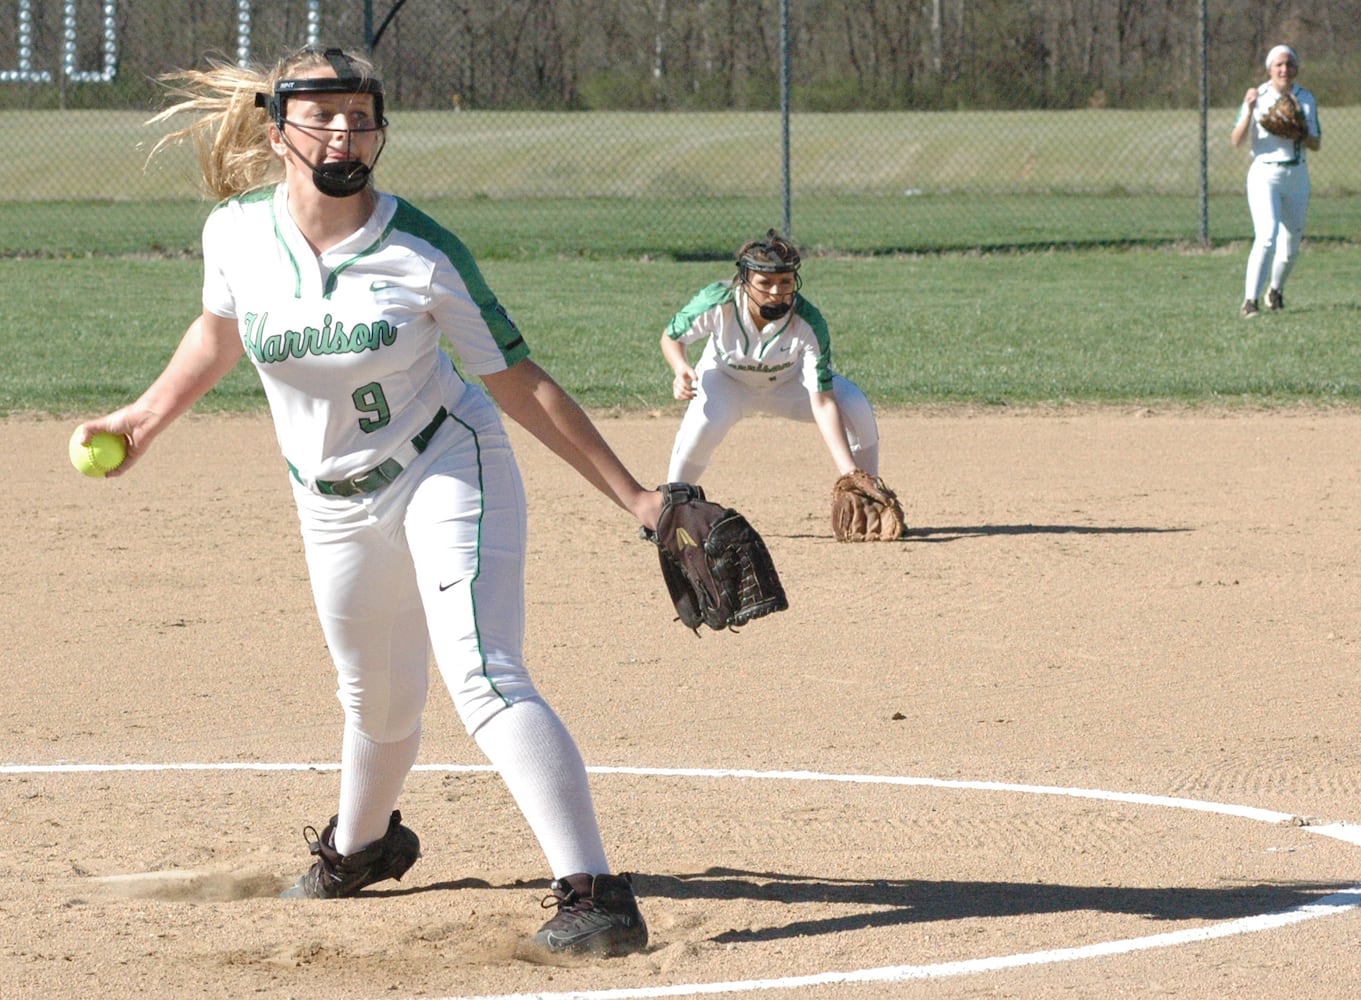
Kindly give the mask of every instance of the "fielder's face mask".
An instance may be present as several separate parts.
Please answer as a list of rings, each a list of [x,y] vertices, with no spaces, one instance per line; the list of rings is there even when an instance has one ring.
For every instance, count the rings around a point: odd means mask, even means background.
[[[348,147],[355,132],[380,132],[387,126],[381,80],[362,73],[341,49],[330,48],[322,53],[334,71],[336,77],[308,77],[277,80],[272,95],[255,94],[255,106],[266,108],[282,139],[295,154],[304,159],[285,131],[285,124],[327,138],[336,131],[346,132],[347,152],[345,159],[311,165],[314,184],[325,195],[340,198],[352,196],[364,189],[383,148],[383,140],[379,144],[370,163],[366,164],[349,154]],[[289,97],[315,94],[371,94],[374,102],[374,125],[365,128],[338,130],[286,120]]]
[[[747,244],[739,254],[737,262],[738,271],[737,278],[740,283],[749,287],[749,277],[752,272],[767,274],[794,274],[794,292],[785,300],[764,304],[759,307],[760,316],[768,321],[780,319],[791,310],[795,296],[801,287],[801,277],[798,272],[801,260],[799,253],[789,242],[781,238],[772,230],[768,233],[767,240]]]

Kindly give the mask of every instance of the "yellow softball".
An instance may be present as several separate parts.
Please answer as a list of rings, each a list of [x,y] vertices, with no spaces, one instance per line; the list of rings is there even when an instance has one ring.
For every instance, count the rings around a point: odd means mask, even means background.
[[[126,439],[121,435],[106,433],[95,433],[88,444],[81,443],[81,430],[78,426],[69,441],[69,454],[72,465],[80,472],[87,476],[101,478],[121,465],[126,456]]]

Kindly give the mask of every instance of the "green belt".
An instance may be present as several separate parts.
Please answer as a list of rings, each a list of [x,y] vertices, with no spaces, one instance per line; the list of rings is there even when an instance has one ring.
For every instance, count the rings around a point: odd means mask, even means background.
[[[394,458],[389,458],[376,467],[351,478],[335,481],[318,480],[311,484],[314,491],[323,495],[346,497],[373,492],[394,481],[403,470],[403,465]],[[448,416],[448,410],[442,406],[430,423],[410,441],[417,455],[423,452],[436,432]],[[299,482],[307,485],[291,462],[287,464],[291,473]]]
[[[1301,161],[1298,158],[1284,161],[1264,161],[1266,164],[1271,166],[1286,167],[1299,165]]]

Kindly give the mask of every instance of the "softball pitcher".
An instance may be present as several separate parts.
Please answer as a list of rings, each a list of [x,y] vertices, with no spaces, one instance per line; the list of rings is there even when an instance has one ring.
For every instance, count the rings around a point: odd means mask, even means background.
[[[321,833],[304,828],[314,862],[286,897],[347,897],[384,878],[400,879],[419,855],[419,841],[394,808],[419,748],[431,652],[468,732],[501,774],[547,857],[555,914],[525,944],[533,949],[619,953],[642,949],[648,934],[627,876],[611,875],[580,753],[566,727],[537,691],[524,663],[526,496],[496,404],[648,529],[656,526],[662,495],[639,485],[570,396],[528,357],[528,346],[459,239],[403,200],[373,188],[371,173],[386,138],[382,85],[365,59],[336,50],[308,48],[263,73],[221,64],[175,77],[176,103],[154,120],[196,111],[196,121],[162,141],[197,140],[208,190],[223,200],[205,223],[203,309],[160,376],[135,403],[83,425],[85,437],[101,431],[125,434],[131,443],[125,473],[163,431],[246,355],[262,379],[296,503],[316,607],[337,674],[344,720],[338,809]],[[459,365],[439,345],[446,338]]]
[[[1310,195],[1310,184],[1305,151],[1318,151],[1321,141],[1317,102],[1312,92],[1293,83],[1300,69],[1297,54],[1289,45],[1276,45],[1264,59],[1270,80],[1247,90],[1230,138],[1233,145],[1239,148],[1250,136],[1253,161],[1247,174],[1246,191],[1255,234],[1246,269],[1244,299],[1239,313],[1244,319],[1258,316],[1261,292],[1266,285],[1266,308],[1274,311],[1284,309],[1284,286],[1295,264],[1303,234]],[[1262,125],[1263,117],[1288,92],[1304,115],[1305,133],[1297,138],[1274,134]]]
[[[799,294],[801,256],[794,245],[771,229],[764,239],[746,242],[737,253],[735,278],[704,287],[670,322],[660,338],[661,352],[673,372],[673,398],[689,403],[674,442],[667,480],[697,483],[727,432],[748,414],[763,413],[815,423],[839,475],[859,469],[875,477],[879,471],[879,439],[876,419],[867,397],[855,383],[833,371],[827,323],[813,304]],[[687,347],[708,338],[698,363],[691,367]]]

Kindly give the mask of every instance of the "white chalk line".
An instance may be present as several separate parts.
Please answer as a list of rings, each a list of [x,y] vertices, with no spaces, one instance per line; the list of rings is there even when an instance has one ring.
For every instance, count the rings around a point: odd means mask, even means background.
[[[826,773],[807,771],[764,771],[749,769],[614,767],[587,767],[589,773],[657,777],[718,778],[875,784],[1074,797],[1211,812],[1262,822],[1283,822],[1293,820],[1292,814],[1246,806],[1208,802],[1201,800],[1080,788],[898,776]],[[42,765],[0,765],[0,774],[152,772],[163,771],[339,771],[338,763],[301,763],[223,762],[219,763],[121,763],[117,764],[61,763]],[[494,772],[492,765],[434,764],[415,764],[413,771],[440,772]]]
[[[604,1000],[644,1000],[650,998],[731,993],[869,983],[883,983],[942,978],[1117,955],[1208,940],[1276,928],[1337,913],[1361,905],[1361,885],[1290,910],[1238,919],[1206,927],[1084,946],[926,965],[906,965],[768,979],[652,987],[560,992],[545,992],[428,998],[422,1000]]]
[[[447,996],[425,1000],[646,1000],[656,998],[942,978],[1126,954],[1275,929],[1348,911],[1361,905],[1360,883],[1309,903],[1273,913],[1254,915],[1197,928],[1081,946],[924,965],[902,965],[766,979],[582,991]],[[835,782],[1062,796],[1205,812],[1268,823],[1299,823],[1304,831],[1361,846],[1361,826],[1344,823],[1309,826],[1293,814],[1247,806],[1175,797],[1070,787],[877,775],[836,774],[805,771],[765,771],[738,769],[588,767],[590,773],[664,777]],[[229,763],[0,765],[0,774],[33,774],[201,771],[337,771],[338,763]],[[431,772],[495,772],[491,765],[417,764],[412,770]]]

